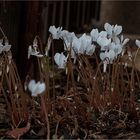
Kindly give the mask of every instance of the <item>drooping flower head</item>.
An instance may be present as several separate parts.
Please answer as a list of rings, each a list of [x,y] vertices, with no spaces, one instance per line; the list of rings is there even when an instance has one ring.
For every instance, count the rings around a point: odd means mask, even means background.
[[[55,63],[57,64],[58,68],[63,69],[66,67],[66,64],[68,56],[67,57],[62,53],[64,52],[60,53],[56,53],[54,57]]]
[[[38,96],[36,95],[40,94],[44,92],[46,87],[45,85],[46,84],[42,82],[42,84],[39,80],[36,84],[36,81],[35,80],[31,80],[28,85],[28,88],[31,93],[31,96]]]
[[[28,48],[28,59],[29,59],[31,55],[38,57],[43,57],[42,53],[41,55],[39,51],[38,50],[38,46],[36,37],[33,42],[33,45],[30,45]]]
[[[74,38],[72,44],[72,46],[74,50],[77,54],[83,54],[92,55],[93,54],[95,50],[95,46],[92,42],[92,40],[91,36],[89,36],[84,33],[80,38]]]
[[[49,27],[49,31],[52,35],[53,39],[57,39],[61,38],[61,35],[62,27],[58,27],[57,29],[54,25]]]
[[[117,25],[110,25],[109,23],[105,23],[104,26],[105,29],[110,39],[111,37],[112,39],[115,43],[119,43],[119,39],[118,36],[122,31],[122,26],[115,24]]]
[[[7,52],[11,49],[11,45],[9,44],[8,39],[5,39],[5,42],[3,43],[4,40],[2,39],[0,39],[0,54],[3,52]]]

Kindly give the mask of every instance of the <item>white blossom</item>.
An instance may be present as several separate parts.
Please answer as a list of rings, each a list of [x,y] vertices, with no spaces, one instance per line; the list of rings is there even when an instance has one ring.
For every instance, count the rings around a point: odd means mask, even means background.
[[[63,51],[60,55],[60,53],[56,53],[54,57],[55,62],[58,66],[58,68],[63,69],[65,68],[68,56],[66,57],[63,53]]]
[[[61,38],[61,35],[62,27],[58,27],[57,29],[54,25],[49,27],[49,31],[52,35],[53,39],[57,39]]]
[[[72,44],[73,50],[74,48],[75,53],[79,53],[78,54],[80,53],[83,54],[84,49],[81,44],[81,42],[78,38],[74,38]]]
[[[100,58],[103,62],[103,72],[106,72],[107,66],[108,64],[112,63],[115,57],[115,52],[112,50],[108,50],[110,51],[106,51],[103,53],[104,52],[100,53]]]
[[[111,43],[111,39],[109,39],[105,37],[99,36],[97,40],[97,43],[101,46],[101,50],[105,50],[103,49]]]
[[[110,23],[105,23],[104,26],[105,30],[106,30],[108,35],[111,37],[119,35],[122,31],[122,26],[116,24],[115,26],[113,25],[108,24]]]
[[[105,59],[109,60],[109,64],[110,62],[111,64],[114,59],[115,57],[115,52],[112,50],[108,50],[110,51],[107,51],[100,53],[100,58],[103,62]]]
[[[7,39],[6,38],[5,42],[3,46],[3,39],[1,39],[0,42],[0,54],[3,52],[7,52],[11,49],[11,45],[9,43]]]
[[[84,33],[80,38],[74,38],[72,44],[74,51],[79,54],[83,54],[92,55],[94,53],[95,49],[95,45],[93,43],[92,45],[92,40],[91,36],[89,36]]]
[[[64,50],[70,50],[72,43],[73,40],[76,36],[74,32],[70,32],[66,30],[63,30],[61,33],[62,38],[64,41]]]
[[[31,44],[28,49],[28,60],[30,58],[30,54],[31,55],[38,57],[43,57],[43,55],[39,53],[41,52],[37,51],[37,48],[36,47],[32,47]]]
[[[99,37],[99,33],[98,29],[92,29],[92,31],[90,33],[91,36],[93,41],[97,41],[98,35]]]
[[[120,41],[118,37],[118,36],[122,31],[122,26],[116,24],[115,26],[113,25],[108,24],[110,23],[105,23],[104,26],[105,29],[110,39],[111,37],[112,39],[115,43],[119,43]]]
[[[107,32],[107,34],[111,36],[113,31],[113,26],[108,23],[106,23],[105,22],[104,27]]]
[[[111,46],[110,50],[111,48],[115,53],[116,58],[122,51],[122,47],[124,47],[120,44],[116,44],[113,42],[112,41],[110,48]]]
[[[42,84],[39,80],[36,84],[35,80],[31,80],[28,85],[28,88],[31,93],[32,96],[38,96],[36,95],[40,94],[44,92],[46,87],[45,85],[46,84],[42,82]]]
[[[70,51],[71,55],[71,58],[75,58],[76,57],[73,49],[72,46],[73,39],[77,37],[76,36],[74,32],[70,32],[66,30],[63,30],[61,33],[63,41],[64,41],[64,50],[66,51]]]
[[[93,43],[92,45],[87,46],[85,54],[86,53],[88,55],[93,55],[94,52],[96,47]]]

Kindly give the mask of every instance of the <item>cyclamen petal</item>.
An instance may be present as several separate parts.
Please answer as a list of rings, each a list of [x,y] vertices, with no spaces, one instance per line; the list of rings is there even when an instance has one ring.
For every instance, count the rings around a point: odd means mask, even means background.
[[[28,60],[30,58],[30,54],[31,55],[38,57],[43,57],[42,53],[41,55],[40,52],[37,51],[37,47],[32,47],[31,44],[28,48]]]
[[[76,36],[74,32],[69,32],[66,30],[64,30],[61,32],[62,38],[64,41],[64,50],[66,50],[67,51],[68,49],[69,51],[72,46],[72,42],[75,37],[76,39]]]
[[[98,37],[97,42],[101,47],[107,46],[111,43],[111,39],[108,39],[104,37]]]
[[[115,35],[119,35],[122,31],[122,26],[119,26],[116,24],[113,30]]]
[[[114,51],[116,56],[122,52],[122,47],[124,47],[120,44],[118,44],[112,43],[111,45],[111,49]]]
[[[107,38],[107,32],[106,31],[102,31],[99,33],[99,37],[106,38]]]
[[[122,42],[122,46],[125,46],[129,41],[129,39],[127,38]]]
[[[85,53],[88,47],[91,47],[91,43],[92,41],[91,36],[89,36],[84,33],[82,36],[82,37],[79,38],[79,39],[81,43],[80,49],[82,54]]]
[[[55,62],[58,66],[59,64],[60,53],[56,53],[54,57]]]
[[[99,37],[99,33],[98,29],[92,29],[92,31],[90,33],[91,36],[93,41],[97,41],[98,35]]]
[[[140,41],[138,40],[135,41],[135,42],[138,47],[139,49],[140,47]]]
[[[54,57],[55,63],[57,64],[58,68],[64,69],[66,65],[67,60],[68,56],[67,58],[63,53],[59,54],[61,53],[56,53]]]
[[[121,43],[119,38],[116,36],[113,38],[113,40],[116,44],[120,44]]]
[[[86,49],[86,54],[89,55],[93,55],[94,52],[96,47],[93,43],[92,45],[89,45]]]
[[[38,96],[36,95],[40,94],[44,92],[46,87],[45,84],[46,83],[42,83],[38,82],[36,84],[35,80],[31,80],[28,85],[28,88],[31,93],[32,96]]]
[[[107,57],[106,56],[105,53],[101,52],[103,53],[100,53],[100,59],[103,60]]]
[[[72,44],[72,46],[74,50],[76,53],[80,53],[79,50],[80,52],[81,43],[79,39],[78,38],[74,38]]]
[[[45,91],[45,83],[43,83],[37,82],[36,85],[36,93],[40,94]]]
[[[28,88],[31,93],[35,93],[36,88],[36,84],[35,80],[31,80],[28,85]]]
[[[112,50],[111,49],[108,53],[107,51],[103,53],[100,53],[100,59],[104,61],[106,58],[110,61],[111,64],[115,57],[115,52]]]
[[[112,35],[113,27],[113,26],[108,23],[105,23],[104,28],[106,30],[108,35]]]
[[[54,25],[52,26],[50,26],[49,31],[52,35],[53,39],[57,39],[61,38],[61,35],[62,27],[58,27],[57,29]]]

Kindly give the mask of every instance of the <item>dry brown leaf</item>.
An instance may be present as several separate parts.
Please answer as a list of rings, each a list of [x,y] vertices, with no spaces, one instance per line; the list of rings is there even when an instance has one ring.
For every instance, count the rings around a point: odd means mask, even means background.
[[[23,135],[29,131],[30,127],[30,123],[27,123],[27,126],[22,128],[15,128],[15,129],[8,132],[7,131],[7,135],[11,136],[13,138],[18,139]]]

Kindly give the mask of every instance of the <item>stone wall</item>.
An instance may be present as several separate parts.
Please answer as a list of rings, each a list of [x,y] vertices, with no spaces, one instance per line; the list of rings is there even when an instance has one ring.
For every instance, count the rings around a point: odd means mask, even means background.
[[[112,1],[102,0],[101,2],[101,6],[100,19],[101,23],[110,22],[108,23],[115,24],[119,24],[123,26],[124,28],[124,32],[130,34],[140,34],[140,1]]]

